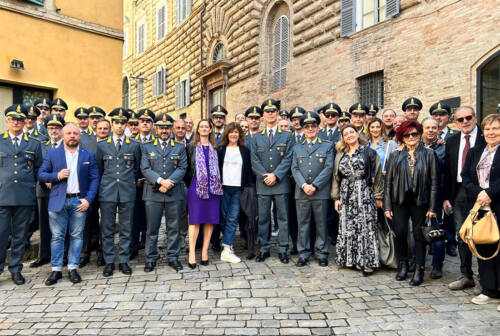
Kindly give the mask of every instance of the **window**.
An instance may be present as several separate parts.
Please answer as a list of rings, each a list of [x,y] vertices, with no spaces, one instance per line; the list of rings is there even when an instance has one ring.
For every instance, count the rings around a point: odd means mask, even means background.
[[[166,7],[165,5],[161,5],[161,6],[157,8],[156,17],[157,21],[156,22],[156,37],[157,41],[161,40],[166,34]]]
[[[137,107],[140,107],[144,105],[144,81],[142,78],[138,78],[137,81],[136,86],[137,84]]]
[[[136,40],[136,54],[139,55],[143,53],[145,51],[146,47],[146,25],[144,21],[137,23]]]
[[[500,100],[500,51],[491,56],[481,64],[477,71],[478,77],[478,112],[481,119],[488,115],[500,112],[498,111]]]
[[[341,0],[341,36],[348,36],[356,32],[393,17],[399,14],[400,4],[400,0]]]
[[[129,78],[125,77],[122,82],[122,107],[126,108],[127,110],[129,107],[129,84],[128,79]]]
[[[180,109],[190,105],[190,77],[188,76],[187,78],[183,80],[176,84],[175,88],[176,108],[176,109]]]
[[[367,105],[376,104],[379,108],[383,108],[384,104],[384,86],[383,71],[380,71],[358,78],[359,94],[359,99],[361,103]]]
[[[210,109],[218,105],[224,105],[223,102],[223,90],[222,86],[217,88],[210,91]]]
[[[215,46],[213,54],[213,63],[215,63],[226,58],[226,54],[224,45],[221,43],[220,43]]]
[[[179,24],[187,18],[190,14],[192,10],[192,0],[177,0],[177,24]]]
[[[153,74],[153,96],[158,96],[164,94],[165,94],[166,80],[166,71],[164,67],[161,67],[158,71]]]
[[[286,67],[289,60],[289,21],[287,16],[281,16],[278,20],[274,28],[274,33],[273,48],[274,52],[273,63],[273,76],[272,91],[277,90],[285,87],[286,81]]]
[[[123,53],[122,58],[125,59],[127,58],[128,54],[128,29],[124,29],[123,38],[124,38],[123,47]]]

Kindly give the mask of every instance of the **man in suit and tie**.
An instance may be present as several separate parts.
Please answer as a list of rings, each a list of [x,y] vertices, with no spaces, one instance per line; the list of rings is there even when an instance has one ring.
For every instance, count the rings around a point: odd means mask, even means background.
[[[103,252],[106,265],[103,272],[103,276],[108,277],[113,276],[115,257],[114,238],[116,218],[118,213],[119,235],[119,270],[124,274],[129,275],[133,272],[128,264],[131,252],[130,247],[133,215],[136,196],[136,185],[139,175],[141,151],[137,142],[128,138],[124,134],[129,113],[123,108],[115,108],[109,115],[111,119],[112,135],[105,140],[98,143],[97,162],[101,178],[99,190],[99,198],[102,221],[102,226],[101,224]]]
[[[25,284],[25,280],[21,273],[25,246],[25,242],[29,227],[29,222],[36,203],[35,191],[36,175],[38,170],[42,163],[41,146],[39,141],[23,133],[24,124],[27,113],[26,107],[20,104],[13,104],[5,110],[6,120],[8,129],[0,139],[0,183],[2,187],[2,192],[0,198],[0,274],[3,273],[9,240],[11,236],[11,251],[9,261],[9,269],[13,282],[17,285]]]
[[[456,111],[456,122],[460,129],[460,132],[451,136],[446,143],[444,166],[444,194],[443,209],[445,213],[449,215],[453,214],[458,230],[470,212],[467,192],[465,188],[462,184],[462,179],[461,172],[466,160],[467,152],[473,147],[485,143],[481,130],[477,125],[477,118],[474,109],[469,106],[461,106]],[[449,284],[449,288],[453,290],[459,290],[476,286],[473,279],[472,262],[472,254],[469,249],[467,244],[458,236],[458,247],[461,264],[460,269],[462,274],[459,279]]]
[[[86,214],[98,190],[98,169],[94,153],[90,152],[79,145],[80,131],[76,125],[71,123],[63,127],[63,135],[64,145],[48,151],[38,174],[40,183],[50,183],[50,197],[48,206],[50,227],[52,235],[51,244],[51,254],[52,272],[45,282],[47,286],[55,284],[62,276],[62,265],[66,233],[69,232],[70,241],[69,245],[68,262],[69,279],[73,283],[81,283],[81,278],[77,271],[83,241],[82,237],[85,223]]]
[[[50,229],[48,207],[51,185],[48,183],[42,183],[37,180],[36,191],[38,216],[39,220],[39,233],[40,237],[38,259],[30,264],[30,268],[37,268],[50,262],[51,258],[51,250],[50,246],[52,237]],[[49,140],[41,143],[41,148],[42,158],[46,157],[48,150],[58,148],[62,143],[62,129],[66,123],[59,114],[52,114],[47,117],[45,125],[48,132]]]
[[[289,263],[289,258],[287,254],[288,246],[288,223],[289,219],[288,208],[288,198],[291,191],[290,170],[292,155],[293,139],[291,133],[281,130],[278,126],[278,114],[280,102],[273,99],[268,99],[261,105],[266,126],[261,133],[257,134],[252,138],[251,151],[252,168],[256,176],[256,187],[258,198],[258,238],[260,242],[260,254],[257,258],[257,262],[264,262],[270,255],[270,240],[269,236],[270,226],[271,203],[274,199],[277,209],[277,216],[279,228],[278,243],[279,258],[282,263]]]

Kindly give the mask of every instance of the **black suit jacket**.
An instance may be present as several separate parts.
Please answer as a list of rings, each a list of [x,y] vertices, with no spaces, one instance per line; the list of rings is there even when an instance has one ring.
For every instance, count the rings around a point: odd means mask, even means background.
[[[251,165],[250,150],[245,146],[239,146],[240,153],[242,158],[241,188],[251,185],[252,180],[252,174]],[[219,165],[221,176],[221,183],[223,180],[223,167],[226,150],[227,146],[222,146],[217,149],[218,155]]]
[[[493,158],[492,166],[490,172],[490,179],[489,188],[485,189],[480,187],[476,168],[487,144],[484,143],[469,150],[464,167],[462,171],[462,183],[468,193],[469,206],[471,209],[475,202],[479,193],[484,189],[492,201],[491,208],[496,215],[500,214],[500,150],[497,150]]]
[[[443,171],[443,186],[444,200],[449,200],[452,204],[456,196],[457,188],[457,182],[456,182],[458,170],[458,164],[460,141],[462,135],[462,131],[458,133],[453,135],[447,140],[445,150],[445,155]],[[485,141],[482,133],[480,128],[478,126],[478,131],[475,143],[472,148],[479,145],[484,145]]]

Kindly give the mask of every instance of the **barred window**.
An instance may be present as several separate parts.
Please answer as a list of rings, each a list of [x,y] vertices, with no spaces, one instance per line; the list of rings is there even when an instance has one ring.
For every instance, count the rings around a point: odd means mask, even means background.
[[[215,46],[213,54],[213,63],[215,63],[226,58],[226,54],[224,45],[221,43],[220,43]]]
[[[289,59],[289,20],[287,16],[281,16],[278,20],[274,28],[274,37],[273,44],[274,48],[273,67],[273,77],[272,90],[277,90],[285,87],[286,83],[286,67],[288,63]]]
[[[383,71],[380,71],[358,78],[359,95],[359,99],[361,103],[366,105],[375,104],[380,108],[383,108],[384,104],[384,84]]]

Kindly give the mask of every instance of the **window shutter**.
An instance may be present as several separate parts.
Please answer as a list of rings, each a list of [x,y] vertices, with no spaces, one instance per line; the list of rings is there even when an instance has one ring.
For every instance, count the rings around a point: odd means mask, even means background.
[[[400,1],[398,0],[386,0],[386,19],[388,19],[395,16],[399,14],[400,8]]]
[[[280,84],[280,88],[285,87],[286,81],[286,66],[289,60],[289,23],[287,17],[283,17],[281,24],[281,32],[282,36],[281,45],[280,50],[281,48],[281,63]]]
[[[180,83],[176,83],[175,86],[175,108],[178,109],[180,108]]]
[[[185,8],[186,6],[185,11],[185,15],[184,17],[186,18],[191,14],[192,10],[192,0],[184,0],[186,1]]]
[[[181,2],[184,0],[176,0],[176,22],[178,25],[181,21]]]
[[[191,90],[190,75],[186,80],[186,84],[185,95],[186,93],[185,100],[185,106],[187,106],[191,104]]]
[[[157,13],[157,40],[158,40],[162,39],[165,35],[165,6],[161,6],[158,10]]]
[[[153,75],[152,88],[153,96],[157,96],[158,95],[157,90],[157,75],[156,71]]]
[[[341,9],[340,7],[341,15],[341,20],[340,25],[341,27],[340,36],[343,37],[353,34],[356,30],[355,13],[355,0],[341,0]]]

